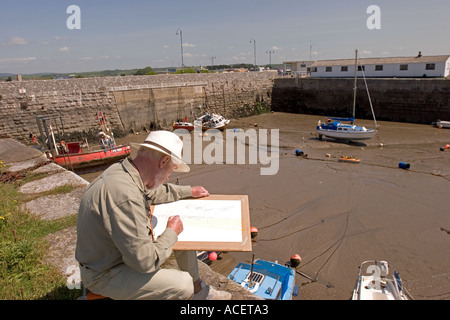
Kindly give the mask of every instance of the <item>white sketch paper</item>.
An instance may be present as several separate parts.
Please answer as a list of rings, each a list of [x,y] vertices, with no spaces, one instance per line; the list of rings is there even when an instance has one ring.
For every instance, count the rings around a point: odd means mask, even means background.
[[[174,202],[155,205],[152,218],[152,224],[156,239],[166,228],[167,222],[169,216],[179,215],[183,223],[183,230],[178,237],[178,241],[222,242],[242,242],[241,200],[181,200]]]

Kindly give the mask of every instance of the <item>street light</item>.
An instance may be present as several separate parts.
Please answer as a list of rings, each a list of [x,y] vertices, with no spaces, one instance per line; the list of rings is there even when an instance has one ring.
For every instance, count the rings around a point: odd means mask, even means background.
[[[271,56],[272,53],[276,53],[275,52],[274,50],[269,50],[265,52],[269,54],[269,63],[270,69],[272,69]]]
[[[251,43],[252,41],[254,44],[254,66],[256,72],[256,64],[257,66],[256,61],[256,40],[252,38],[251,38],[249,42]]]
[[[183,45],[182,30],[180,29],[178,29],[176,33],[177,36],[179,33],[180,37],[181,51],[181,67],[184,68],[184,64],[183,57],[184,56],[183,51]]]

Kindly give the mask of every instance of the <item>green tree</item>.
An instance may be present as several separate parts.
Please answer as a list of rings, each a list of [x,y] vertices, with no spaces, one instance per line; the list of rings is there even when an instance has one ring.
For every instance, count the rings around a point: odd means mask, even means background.
[[[150,67],[144,67],[146,68],[139,69],[133,74],[135,75],[154,75],[157,73]]]

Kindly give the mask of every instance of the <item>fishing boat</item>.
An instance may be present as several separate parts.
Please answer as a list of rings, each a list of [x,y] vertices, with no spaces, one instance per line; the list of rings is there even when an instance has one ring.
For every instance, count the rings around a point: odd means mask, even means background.
[[[295,274],[295,270],[287,266],[284,266],[274,262],[263,260],[259,260],[253,261],[253,258],[251,264],[239,263],[232,271],[227,278],[239,284],[246,289],[262,298],[270,300],[290,300],[298,294],[298,286],[294,286]]]
[[[127,157],[131,152],[130,146],[114,146],[103,149],[91,150],[83,150],[83,146],[87,145],[81,141],[65,143],[63,140],[56,149],[60,152],[54,156],[50,153],[48,157],[59,165],[68,169],[74,169],[72,170],[83,169],[98,166],[111,164],[118,161],[123,158]]]
[[[106,115],[99,111],[97,118],[99,123],[98,144],[96,147],[89,146],[87,140],[66,142],[63,140],[65,135],[63,121],[61,116],[57,117],[37,116],[36,118],[39,130],[41,134],[41,142],[42,150],[50,160],[61,166],[71,170],[76,170],[90,168],[107,165],[118,161],[130,155],[131,149],[129,145],[116,145],[113,134],[106,119]]]
[[[377,130],[355,125],[355,111],[356,103],[357,81],[357,49],[355,52],[355,69],[354,78],[353,101],[353,113],[352,117],[344,118],[330,117],[323,123],[319,120],[316,129],[320,141],[324,136],[336,139],[353,141],[356,140],[365,140],[373,138],[377,134]],[[375,128],[377,128],[376,120],[374,114],[368,90],[369,100],[375,124]],[[367,90],[367,83],[366,88]]]
[[[230,122],[230,120],[225,118],[222,116],[218,114],[212,113],[213,114],[206,113],[206,114],[197,119],[197,120],[202,122],[202,129],[204,130],[213,129],[224,130],[226,127]]]
[[[390,273],[388,262],[384,261],[369,260],[363,262],[360,266],[359,274],[352,296],[352,300],[412,300],[412,297],[403,285],[401,278],[396,270],[392,273]]]
[[[360,163],[360,159],[359,158],[355,158],[351,156],[346,155],[348,156],[343,156],[338,159],[339,162],[356,163]]]

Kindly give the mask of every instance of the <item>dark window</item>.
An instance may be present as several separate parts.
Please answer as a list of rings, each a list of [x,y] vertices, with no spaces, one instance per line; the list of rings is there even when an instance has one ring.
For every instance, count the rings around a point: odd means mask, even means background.
[[[358,66],[358,71],[365,71],[365,66]]]
[[[426,70],[435,70],[435,64],[426,64]]]
[[[406,64],[402,64],[404,65],[400,65],[400,69],[401,71],[405,71],[408,70],[408,65]]]
[[[347,72],[348,70],[348,66],[342,66],[341,68],[341,72]]]
[[[326,67],[326,72],[332,72],[332,67]]]
[[[383,71],[383,65],[376,65],[375,67],[375,71]]]

